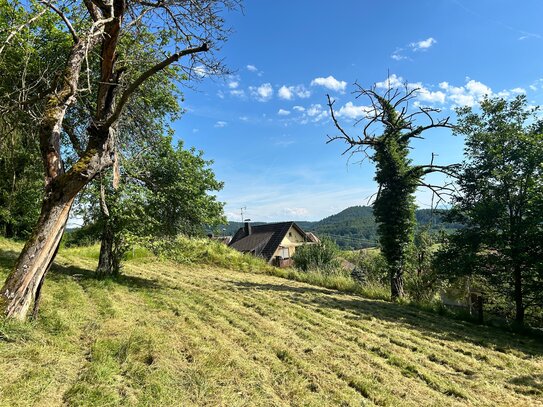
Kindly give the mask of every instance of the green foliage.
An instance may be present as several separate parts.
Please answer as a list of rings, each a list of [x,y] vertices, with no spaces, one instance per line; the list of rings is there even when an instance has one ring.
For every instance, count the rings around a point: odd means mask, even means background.
[[[362,285],[371,284],[385,286],[388,284],[388,274],[385,260],[380,251],[373,249],[367,249],[359,251],[357,256],[352,260],[355,265],[355,268],[352,273],[352,277]]]
[[[514,315],[517,322],[521,324],[527,311],[532,319],[542,319],[543,293],[543,230],[541,222],[543,214],[543,122],[538,118],[537,110],[529,107],[525,96],[519,96],[510,102],[500,98],[483,100],[480,112],[467,107],[457,110],[459,118],[457,132],[466,137],[466,157],[459,182],[461,196],[456,199],[451,218],[455,221],[464,223],[466,227],[448,239],[439,254],[439,265],[451,280],[467,275],[476,275],[484,280],[487,291],[487,304],[505,302],[509,304],[506,315]]]
[[[56,27],[57,18],[55,14],[46,13],[29,25],[25,25],[28,18],[28,9],[41,9],[39,5],[35,3],[24,5],[18,2],[0,1],[0,73],[0,167],[0,234],[9,237],[28,238],[39,215],[43,193],[43,167],[41,160],[35,118],[43,108],[43,101],[37,101],[25,109],[21,109],[19,103],[34,96],[50,86],[54,78],[53,69],[64,62],[63,54],[71,38]],[[15,27],[21,28],[9,38]],[[43,69],[46,64],[48,69]]]
[[[338,268],[339,262],[337,258],[339,251],[339,249],[333,240],[329,238],[323,238],[319,243],[311,244],[305,244],[297,248],[293,257],[296,267],[305,272],[312,270],[319,270],[324,273],[329,273]]]
[[[410,256],[410,260],[411,266],[406,276],[406,292],[410,299],[417,303],[431,303],[435,298],[438,291],[444,287],[443,281],[440,278],[434,266],[434,255],[436,248],[436,237],[430,233],[428,227],[417,230],[414,238],[414,242]]]
[[[39,157],[38,148],[35,141],[30,134],[23,132],[24,124],[19,122],[19,128],[11,128],[9,132],[2,133],[2,127],[0,123],[0,233],[7,237],[28,238],[39,215],[41,201],[43,193],[43,171]]]
[[[171,137],[164,137],[155,142],[155,148],[131,159],[124,159],[122,169],[122,181],[116,190],[111,185],[111,175],[102,180],[108,212],[106,217],[99,201],[100,189],[98,182],[88,189],[84,199],[88,204],[81,206],[90,232],[94,229],[91,225],[98,225],[102,233],[102,245],[111,244],[111,252],[113,264],[113,272],[117,272],[124,255],[133,245],[158,239],[171,239],[180,234],[191,236],[202,236],[205,226],[218,224],[224,222],[222,211],[223,203],[217,201],[212,193],[222,188],[222,183],[218,182],[209,166],[211,162],[204,159],[202,152],[197,152],[193,149],[185,150],[181,141],[176,148],[171,145]]]

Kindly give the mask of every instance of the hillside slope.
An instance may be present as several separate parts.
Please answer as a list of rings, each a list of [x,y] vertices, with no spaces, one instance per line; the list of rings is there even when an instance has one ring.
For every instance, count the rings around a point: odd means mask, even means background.
[[[95,280],[90,271],[94,266],[96,251],[87,249],[62,251],[45,285],[41,317],[37,322],[24,324],[0,322],[0,405],[5,406],[93,406],[188,406],[192,405],[227,406],[276,406],[443,405],[543,405],[543,345],[493,329],[450,320],[410,308],[362,298],[262,274],[245,273],[205,266],[181,266],[148,258],[128,262],[124,277],[115,280]],[[4,278],[20,246],[0,240],[0,278]]]

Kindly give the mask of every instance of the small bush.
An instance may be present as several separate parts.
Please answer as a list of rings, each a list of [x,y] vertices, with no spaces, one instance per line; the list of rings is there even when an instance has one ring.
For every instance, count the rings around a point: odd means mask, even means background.
[[[298,247],[293,257],[296,268],[297,268],[305,272],[312,270],[318,270],[324,273],[333,273],[338,269],[340,264],[338,258],[339,249],[335,242],[328,238],[323,238],[321,242],[314,244],[308,244]]]

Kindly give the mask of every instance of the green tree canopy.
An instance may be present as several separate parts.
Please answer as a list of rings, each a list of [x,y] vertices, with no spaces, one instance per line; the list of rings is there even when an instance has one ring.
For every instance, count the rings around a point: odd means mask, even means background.
[[[524,322],[525,311],[529,309],[540,315],[543,304],[543,238],[543,121],[538,117],[537,108],[530,107],[525,96],[521,95],[510,101],[499,98],[487,98],[481,102],[480,111],[469,107],[458,109],[458,125],[455,132],[466,137],[465,159],[459,181],[461,195],[455,199],[455,206],[451,214],[453,220],[464,223],[466,227],[453,235],[440,254],[441,265],[451,278],[464,275],[476,275],[484,279],[488,292],[488,301],[497,301],[504,297],[519,324]]]

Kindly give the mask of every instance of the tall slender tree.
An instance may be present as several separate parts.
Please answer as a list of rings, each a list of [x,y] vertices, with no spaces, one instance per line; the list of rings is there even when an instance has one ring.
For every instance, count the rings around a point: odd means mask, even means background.
[[[27,86],[24,103],[36,98],[44,101],[36,124],[45,176],[45,191],[38,222],[0,292],[0,304],[6,317],[24,319],[56,254],[74,199],[81,189],[99,174],[115,162],[116,130],[120,119],[131,99],[150,78],[179,61],[188,78],[195,76],[195,68],[200,72],[220,69],[220,64],[215,60],[212,52],[229,32],[224,27],[223,11],[237,6],[237,0],[171,0],[157,1],[135,0],[85,0],[75,5],[72,1],[40,2],[30,7],[12,5],[27,18],[24,27],[31,27],[32,22],[44,15],[56,15],[56,28],[69,34],[72,42],[66,48],[64,65],[57,67],[46,66],[55,71],[51,86]],[[147,57],[136,71],[122,62],[130,60],[130,53],[123,54],[119,45],[125,37],[131,37],[144,44]],[[71,138],[66,119],[75,108],[89,99],[81,96],[92,94],[92,101],[79,110],[87,127],[84,137],[77,139]],[[70,168],[65,168],[65,141],[67,137],[78,155]],[[21,25],[16,25],[2,44],[11,47],[10,39],[17,38]],[[32,89],[40,89],[39,93],[33,94]],[[17,106],[25,105],[19,100]]]
[[[484,281],[489,293],[488,303],[498,299],[505,299],[517,324],[524,325],[526,310],[532,311],[542,319],[543,299],[543,165],[543,123],[536,108],[530,107],[525,96],[521,95],[510,101],[499,98],[486,98],[480,104],[480,110],[469,107],[458,109],[458,125],[455,131],[466,137],[465,158],[458,182],[460,193],[455,199],[451,216],[453,220],[464,223],[465,227],[452,236],[440,252],[439,257],[443,274],[450,278],[472,275]]]
[[[329,141],[340,140],[346,143],[348,147],[344,153],[361,153],[376,165],[376,180],[380,188],[373,204],[375,217],[378,224],[379,240],[382,252],[387,264],[390,281],[391,297],[394,301],[404,296],[404,273],[407,267],[409,250],[413,240],[415,227],[415,216],[414,193],[418,187],[428,187],[440,196],[451,191],[450,185],[436,186],[425,181],[424,176],[437,171],[453,176],[454,165],[443,166],[432,163],[425,165],[414,165],[409,156],[410,143],[414,139],[421,139],[428,130],[439,128],[450,128],[449,117],[435,121],[433,115],[438,109],[420,106],[413,110],[409,110],[409,102],[416,97],[417,89],[413,88],[397,89],[390,88],[382,94],[378,94],[375,87],[368,89],[356,84],[356,97],[366,97],[370,103],[361,136],[353,137],[347,133],[337,119],[334,110],[334,101],[328,95],[328,104],[333,121],[340,134],[329,137]],[[415,124],[418,118],[426,119],[425,124]]]

